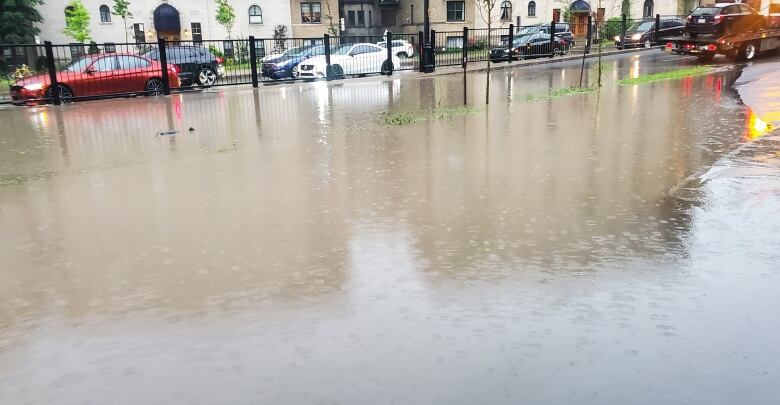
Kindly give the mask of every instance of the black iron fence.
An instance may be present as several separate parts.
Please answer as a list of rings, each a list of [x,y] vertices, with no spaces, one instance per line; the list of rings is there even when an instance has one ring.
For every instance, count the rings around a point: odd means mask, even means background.
[[[48,42],[42,45],[0,45],[0,103],[66,102],[103,97],[159,95],[193,88],[232,85],[256,85],[275,81],[336,79],[373,74],[389,74],[401,70],[432,72],[436,66],[453,66],[485,61],[499,62],[564,55],[571,51],[588,53],[595,43],[605,47],[652,46],[661,43],[665,37],[682,34],[683,19],[677,16],[656,16],[652,18],[635,19],[615,18],[596,24],[588,18],[584,28],[572,23],[556,23],[483,29],[464,29],[457,31],[430,31],[428,45],[423,47],[423,31],[416,34],[388,34],[381,36],[325,36],[316,38],[240,39],[167,42],[161,39],[153,43],[103,43],[55,45]]]

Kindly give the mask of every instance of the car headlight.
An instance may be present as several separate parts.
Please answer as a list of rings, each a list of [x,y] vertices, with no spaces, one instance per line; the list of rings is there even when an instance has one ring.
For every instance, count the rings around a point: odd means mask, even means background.
[[[634,40],[640,40],[642,36],[641,34],[635,34],[631,36],[631,39]]]
[[[42,83],[34,83],[30,84],[24,85],[24,88],[27,90],[34,91],[41,90],[44,86],[44,84]]]
[[[614,38],[615,43],[616,42],[620,42],[621,40],[620,35],[616,35]]]

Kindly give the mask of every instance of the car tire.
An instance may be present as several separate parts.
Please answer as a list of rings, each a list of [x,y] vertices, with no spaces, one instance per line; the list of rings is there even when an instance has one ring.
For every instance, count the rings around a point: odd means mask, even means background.
[[[148,96],[159,96],[164,95],[164,84],[161,79],[156,78],[152,78],[146,83],[145,88],[145,94]]]
[[[216,73],[213,69],[206,67],[199,69],[196,79],[197,84],[204,87],[209,87],[213,86],[217,79]]]
[[[331,68],[331,75],[330,73],[331,78],[339,79],[343,79],[344,77],[344,73],[343,68],[342,66],[338,64],[333,64],[335,65],[331,65],[330,70]]]
[[[300,74],[298,65],[294,65],[291,69],[291,77],[294,79],[298,79],[300,76]]]
[[[60,99],[61,104],[68,104],[73,102],[73,98],[74,96],[72,90],[64,84],[58,84],[57,88]],[[53,95],[51,87],[45,92],[45,98],[53,100]]]
[[[381,74],[384,75],[391,75],[394,68],[393,62],[390,60],[386,60],[382,63],[381,70]]]
[[[738,58],[742,61],[749,61],[754,59],[758,55],[759,51],[759,44],[756,42],[748,42],[739,49]]]
[[[407,52],[400,52],[396,55],[400,58],[409,58],[409,54],[408,56]]]

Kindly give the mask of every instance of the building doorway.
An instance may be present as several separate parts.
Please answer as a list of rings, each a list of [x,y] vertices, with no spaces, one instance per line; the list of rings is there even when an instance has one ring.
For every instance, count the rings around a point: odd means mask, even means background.
[[[180,18],[178,10],[169,4],[162,4],[154,10],[153,17],[155,30],[159,38],[163,38],[167,41],[179,41],[181,37],[181,31]]]

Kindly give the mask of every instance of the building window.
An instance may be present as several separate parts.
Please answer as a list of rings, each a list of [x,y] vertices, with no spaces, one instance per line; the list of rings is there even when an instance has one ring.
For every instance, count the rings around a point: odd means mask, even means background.
[[[305,2],[301,4],[301,19],[302,23],[307,24],[321,24],[321,2]]]
[[[365,27],[365,13],[363,10],[359,10],[358,12],[357,10],[357,25],[360,27]]]
[[[512,21],[512,3],[509,1],[503,1],[501,4],[501,21]]]
[[[256,40],[255,43],[255,51],[256,55],[254,55],[258,58],[261,58],[266,56],[264,44],[264,40]]]
[[[104,23],[111,22],[111,13],[109,7],[106,5],[102,5],[99,7],[100,21]]]
[[[72,6],[69,6],[64,9],[66,19],[65,20],[66,27],[70,25],[69,24],[68,18],[75,10],[76,9]]]
[[[137,43],[146,43],[144,29],[144,24],[142,23],[137,23],[133,25],[134,36],[136,44]]]
[[[530,17],[535,17],[536,13],[536,5],[535,1],[530,1],[528,4],[528,5],[527,15]]]
[[[111,43],[109,42],[104,44],[104,53],[112,53],[116,52],[116,47],[115,43]]]
[[[251,5],[253,6],[250,6],[248,11],[249,19],[249,23],[252,24],[263,24],[263,22],[262,11],[260,7],[256,5]]]
[[[456,22],[465,21],[464,10],[465,12],[465,1],[447,1],[447,22]]]
[[[644,1],[643,10],[643,17],[649,17],[653,15],[653,9],[654,7],[653,0],[646,0]]]
[[[355,11],[350,10],[350,11],[347,12],[347,26],[350,27],[354,27],[356,24],[356,20]]]
[[[202,32],[201,23],[197,22],[192,22],[191,25],[192,38],[193,42],[198,43],[202,43]]]

